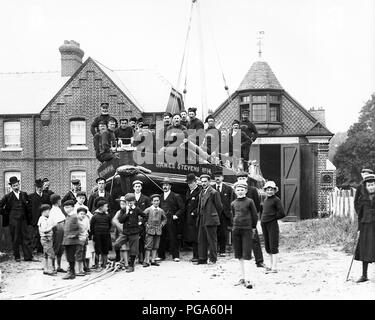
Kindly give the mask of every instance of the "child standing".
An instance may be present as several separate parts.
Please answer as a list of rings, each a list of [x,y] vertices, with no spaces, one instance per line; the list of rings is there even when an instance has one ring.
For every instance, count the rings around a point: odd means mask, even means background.
[[[115,250],[119,250],[124,243],[129,242],[130,255],[129,260],[129,267],[125,272],[133,272],[135,259],[139,251],[139,226],[141,222],[139,222],[139,216],[146,218],[145,214],[137,207],[135,205],[135,196],[132,192],[125,195],[126,207],[120,210],[119,222],[123,224],[123,234],[116,240],[115,245]]]
[[[107,262],[108,252],[112,249],[112,245],[110,233],[111,225],[111,218],[108,212],[108,203],[104,198],[97,201],[97,207],[92,218],[90,222],[90,234],[92,234],[94,243],[96,257],[95,262],[95,269],[97,269],[99,261],[99,256],[101,256],[101,262],[100,267],[105,269]]]
[[[148,207],[144,212],[146,216],[146,221],[145,254],[145,260],[142,267],[150,267],[150,255],[152,251],[151,261],[151,265],[156,266],[160,266],[155,260],[160,241],[160,237],[162,232],[162,227],[166,224],[167,220],[164,210],[159,207],[160,203],[160,195],[156,194],[151,196],[152,206]]]
[[[78,207],[76,210],[78,216],[78,220],[80,227],[79,239],[80,243],[81,244],[77,245],[76,258],[78,268],[78,272],[75,276],[85,276],[86,274],[84,269],[85,265],[86,252],[87,248],[88,239],[88,235],[90,223],[89,217],[87,215],[87,209],[84,207]]]
[[[278,248],[279,246],[279,231],[278,220],[285,217],[285,212],[280,199],[275,195],[278,191],[278,187],[276,185],[274,181],[267,181],[263,188],[266,193],[266,198],[263,203],[263,207],[261,213],[261,225],[264,239],[265,243],[265,248],[266,252],[270,255],[270,259],[271,267],[266,269],[266,273],[277,273],[277,255],[279,252]]]
[[[44,269],[43,274],[52,276],[56,275],[57,272],[53,270],[53,261],[55,254],[53,248],[53,243],[52,236],[53,232],[52,230],[54,226],[48,218],[51,207],[47,204],[43,204],[40,208],[41,215],[38,221],[38,227],[40,235],[40,240],[43,247],[44,259]]]
[[[68,200],[63,203],[63,208],[67,215],[64,227],[64,235],[62,244],[64,245],[66,255],[66,259],[69,264],[69,270],[67,274],[63,278],[64,280],[73,279],[75,278],[75,256],[77,247],[80,243],[79,237],[80,231],[80,227],[78,221],[78,217],[74,210],[74,200]]]
[[[250,290],[253,287],[249,280],[250,263],[253,244],[253,237],[255,234],[257,222],[257,211],[253,200],[246,197],[247,187],[248,189],[247,183],[237,182],[234,186],[234,190],[237,198],[231,203],[231,207],[233,223],[233,244],[235,256],[239,261],[241,274],[240,281],[235,285],[243,285]],[[249,270],[247,276],[246,274],[245,269]],[[245,261],[247,261],[248,266],[245,266]]]
[[[64,226],[66,217],[60,209],[61,205],[61,197],[55,193],[50,196],[50,202],[51,200],[52,207],[49,214],[49,219],[51,224],[55,226],[53,230],[53,247],[57,262],[57,267],[56,271],[65,273],[66,272],[61,266],[61,259],[64,251],[64,247],[62,243],[64,236]],[[53,259],[53,268],[55,271],[55,259]]]
[[[119,215],[120,217],[121,209],[126,209],[126,205],[125,196],[122,196],[118,199],[115,200],[118,201],[120,206],[120,210],[118,210],[112,220],[112,224],[116,227],[116,241],[123,233],[123,225],[118,221]],[[128,242],[127,242],[123,244],[119,250],[115,250],[116,256],[116,262],[121,262],[124,266],[126,270],[128,267],[128,259],[129,247]]]

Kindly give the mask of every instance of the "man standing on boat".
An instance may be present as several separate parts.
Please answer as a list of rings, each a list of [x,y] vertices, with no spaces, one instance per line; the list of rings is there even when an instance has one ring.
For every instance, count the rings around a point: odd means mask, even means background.
[[[181,124],[187,128],[188,128],[189,124],[188,117],[187,119],[187,114],[186,110],[181,110],[183,111],[180,111],[181,120]]]
[[[107,103],[102,103],[101,106],[101,112],[100,116],[96,117],[91,125],[90,131],[94,137],[96,133],[100,131],[99,130],[98,126],[100,121],[104,121],[107,125],[109,119],[112,118],[109,114],[108,108],[109,110],[109,104]],[[115,118],[116,126],[117,128],[117,121]]]
[[[196,114],[197,108],[193,108],[191,106],[188,110],[189,122],[188,129],[193,129],[195,130],[204,129],[204,125],[202,121],[196,117]]]
[[[163,209],[167,217],[167,224],[163,228],[158,251],[158,257],[163,260],[167,257],[165,254],[167,250],[167,246],[169,245],[169,251],[172,255],[173,260],[176,262],[180,261],[179,257],[178,236],[178,223],[183,219],[184,209],[184,204],[182,198],[178,194],[171,191],[171,180],[167,177],[162,182],[163,193],[160,200],[160,208]]]
[[[257,138],[258,136],[258,132],[255,125],[249,120],[249,111],[245,110],[242,115],[242,119],[240,123],[240,126],[241,132],[244,132],[248,138],[244,139],[242,139],[241,144],[241,157],[243,160],[243,168],[245,172],[248,172],[250,151],[251,145]]]
[[[115,131],[116,127],[116,121],[113,117],[108,120],[108,129],[106,130],[100,134],[99,145],[99,160],[102,162],[111,160],[118,157],[119,156],[115,153],[116,149],[116,139],[114,131]]]
[[[121,144],[132,144],[134,135],[134,129],[130,126],[127,123],[127,119],[120,119],[120,127],[116,129],[115,129],[114,133],[117,141],[121,141]]]

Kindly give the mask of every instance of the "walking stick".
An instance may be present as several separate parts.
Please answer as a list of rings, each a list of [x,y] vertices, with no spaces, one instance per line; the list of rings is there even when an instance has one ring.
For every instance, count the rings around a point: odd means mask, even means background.
[[[353,255],[352,257],[350,266],[348,272],[346,279],[346,281],[348,281],[350,273],[354,259],[356,249],[358,244],[359,238],[359,231],[356,238],[356,243],[355,243]]]

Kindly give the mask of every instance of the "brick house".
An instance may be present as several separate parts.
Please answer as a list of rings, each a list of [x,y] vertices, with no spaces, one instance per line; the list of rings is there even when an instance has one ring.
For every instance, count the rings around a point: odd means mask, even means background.
[[[326,195],[334,186],[335,180],[334,171],[328,159],[328,144],[333,134],[325,127],[325,117],[323,109],[313,109],[307,110],[292,97],[280,84],[267,62],[263,61],[256,61],[250,68],[236,91],[213,112],[217,120],[222,123],[222,128],[230,128],[233,119],[240,119],[244,111],[248,110],[250,114],[250,119],[256,126],[259,132],[259,137],[252,146],[250,159],[257,160],[264,177],[269,180],[274,180],[279,187],[279,193],[287,213],[287,219],[292,220],[308,218],[323,214],[326,209]]]
[[[81,179],[83,189],[89,191],[94,186],[97,173],[98,162],[95,157],[90,130],[90,126],[94,118],[100,114],[100,104],[108,101],[110,114],[116,118],[143,117],[146,123],[155,123],[166,109],[178,111],[183,107],[182,95],[174,89],[168,81],[152,70],[112,70],[90,57],[82,62],[84,53],[76,41],[65,41],[59,49],[61,54],[61,72],[9,73],[0,75],[0,196],[7,192],[9,176],[16,175],[21,179],[21,188],[28,192],[34,192],[34,179],[48,177],[51,182],[51,189],[62,196],[70,189],[70,181],[73,177]]]

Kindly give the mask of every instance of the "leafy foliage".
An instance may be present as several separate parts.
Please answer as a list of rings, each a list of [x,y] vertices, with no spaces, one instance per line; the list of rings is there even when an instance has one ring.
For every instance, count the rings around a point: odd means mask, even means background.
[[[366,167],[367,168],[375,169],[375,92],[362,108],[360,114],[358,122],[353,124],[348,131],[348,137],[346,141],[339,146],[335,155],[333,161],[337,169],[337,185],[351,185],[353,186],[359,183],[361,179],[360,173],[362,168]]]

